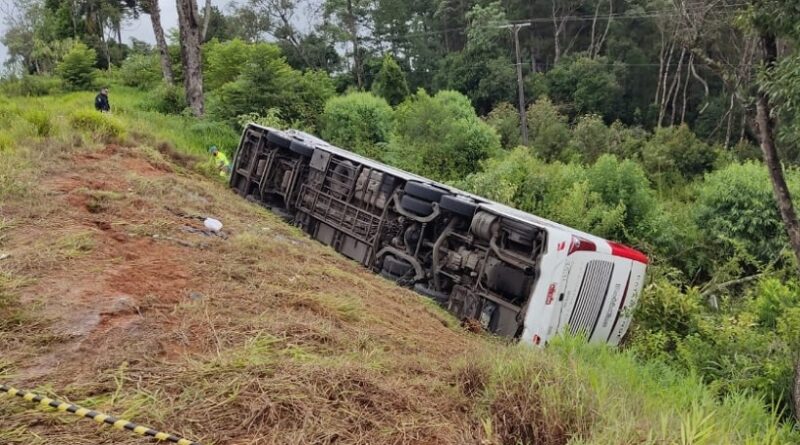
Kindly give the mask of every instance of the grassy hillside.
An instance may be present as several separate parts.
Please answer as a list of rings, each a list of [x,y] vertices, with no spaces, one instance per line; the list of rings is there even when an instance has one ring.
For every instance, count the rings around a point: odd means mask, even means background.
[[[26,100],[0,98],[0,254],[11,254],[0,262],[0,380],[180,434],[205,444],[337,443],[348,444],[790,444],[800,440],[756,399],[742,394],[721,398],[696,377],[677,374],[663,365],[638,362],[631,354],[584,344],[578,339],[559,339],[543,351],[462,332],[452,318],[423,298],[374,275],[315,242],[262,209],[235,196],[215,178],[203,174],[204,148],[209,144],[232,146],[236,136],[226,127],[140,110],[136,93],[118,88],[111,95],[117,111],[110,117],[88,111],[93,95],[86,93]],[[144,444],[145,440],[0,396],[0,444]],[[217,216],[224,224],[225,238],[198,233],[202,216]]]

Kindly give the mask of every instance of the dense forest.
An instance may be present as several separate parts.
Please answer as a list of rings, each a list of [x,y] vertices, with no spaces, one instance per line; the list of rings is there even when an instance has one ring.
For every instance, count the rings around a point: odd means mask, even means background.
[[[701,376],[722,398],[744,393],[757,395],[788,422],[800,416],[800,228],[790,196],[800,194],[800,120],[795,109],[800,98],[800,3],[796,0],[546,0],[536,1],[418,0],[251,0],[222,8],[189,0],[177,0],[180,30],[161,30],[159,4],[153,0],[13,0],[3,12],[9,28],[1,40],[10,53],[1,93],[11,96],[42,95],[107,86],[116,87],[142,90],[138,109],[191,116],[226,150],[234,150],[237,131],[248,121],[311,131],[341,146],[583,230],[642,248],[651,258],[649,280],[625,344],[640,360],[663,363],[679,372]],[[158,44],[122,41],[120,28],[126,20],[149,15]]]

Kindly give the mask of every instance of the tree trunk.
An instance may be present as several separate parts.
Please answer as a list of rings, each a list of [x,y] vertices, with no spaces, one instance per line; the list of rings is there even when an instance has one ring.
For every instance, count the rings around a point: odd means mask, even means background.
[[[774,142],[774,120],[772,119],[769,98],[766,92],[761,88],[757,94],[756,109],[756,124],[765,163],[768,169],[778,207],[789,238],[790,244],[800,267],[800,227],[783,171],[782,166]],[[775,35],[765,34],[760,37],[764,53],[764,60],[767,73],[774,67],[777,56],[777,47]]]
[[[205,43],[207,34],[210,21],[211,13],[211,0],[206,0],[202,32],[201,37],[201,41]]]
[[[347,21],[352,40],[353,50],[354,69],[358,88],[363,89],[364,85],[360,49],[358,35],[357,19],[354,12],[352,0],[347,0]]]
[[[795,367],[794,385],[793,392],[793,399],[794,415],[796,420],[800,423],[800,359],[797,360]]]
[[[181,53],[184,70],[184,83],[187,101],[195,116],[202,116],[204,112],[203,82],[202,78],[200,44],[200,25],[196,0],[176,0],[181,40]]]
[[[171,62],[165,37],[160,18],[160,7],[157,0],[149,0],[149,13],[160,57],[162,72],[164,80],[167,84],[171,85],[174,83]]]

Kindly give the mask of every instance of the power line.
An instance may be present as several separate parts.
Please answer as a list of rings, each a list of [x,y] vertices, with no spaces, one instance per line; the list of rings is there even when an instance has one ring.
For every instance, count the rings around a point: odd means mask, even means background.
[[[439,35],[472,29],[492,29],[509,24],[542,23],[553,24],[553,17],[534,17],[532,18],[511,20],[504,23],[492,23],[484,25],[478,25],[447,28],[433,31],[413,32],[395,36],[382,36],[380,40],[402,40],[411,37],[422,37]],[[637,13],[620,13],[600,15],[566,16],[557,19],[573,22],[599,20],[597,21],[614,20],[635,20],[648,18],[669,17],[683,17],[685,11],[667,10],[652,11]],[[707,11],[714,16],[727,15],[734,15],[735,11],[730,10],[749,5],[746,2],[721,5]],[[704,8],[694,7],[686,8],[686,13],[694,13],[702,10]]]

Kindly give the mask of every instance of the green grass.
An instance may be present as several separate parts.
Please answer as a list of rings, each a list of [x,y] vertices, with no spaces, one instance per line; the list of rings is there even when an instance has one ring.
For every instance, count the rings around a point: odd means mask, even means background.
[[[461,388],[475,393],[483,422],[503,444],[519,440],[523,443],[560,444],[566,434],[573,439],[571,443],[590,444],[617,444],[626,443],[700,445],[747,443],[769,445],[789,444],[798,439],[789,426],[780,426],[775,415],[765,410],[762,400],[742,394],[720,400],[716,393],[694,376],[683,375],[662,364],[638,362],[631,354],[602,345],[588,345],[580,338],[558,338],[543,351],[521,346],[502,348],[460,368]]]

